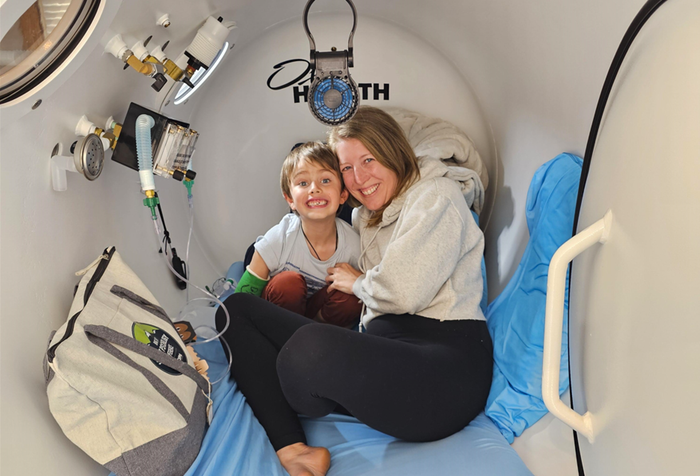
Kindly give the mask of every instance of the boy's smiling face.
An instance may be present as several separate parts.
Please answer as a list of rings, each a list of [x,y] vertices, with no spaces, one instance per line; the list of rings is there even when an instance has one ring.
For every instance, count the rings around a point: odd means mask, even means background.
[[[299,213],[302,219],[321,220],[331,217],[335,218],[338,208],[347,200],[348,191],[343,189],[341,180],[334,172],[325,168],[318,164],[307,159],[303,159],[297,165],[291,177],[290,186],[291,197],[284,195],[291,209]]]

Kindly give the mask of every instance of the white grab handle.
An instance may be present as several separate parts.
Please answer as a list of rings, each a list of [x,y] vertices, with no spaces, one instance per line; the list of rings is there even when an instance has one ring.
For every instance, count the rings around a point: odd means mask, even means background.
[[[549,411],[556,417],[587,438],[591,444],[594,440],[592,417],[589,411],[582,416],[573,410],[560,399],[559,391],[561,358],[561,348],[566,278],[569,264],[573,259],[585,250],[597,243],[605,243],[608,239],[612,222],[612,213],[609,209],[603,218],[579,233],[563,244],[556,252],[550,261],[547,285],[543,360],[542,393],[544,402]]]

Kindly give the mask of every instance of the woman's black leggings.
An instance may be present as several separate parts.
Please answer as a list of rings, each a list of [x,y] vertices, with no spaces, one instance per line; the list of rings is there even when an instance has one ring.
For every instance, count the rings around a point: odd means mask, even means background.
[[[410,441],[432,441],[446,437],[462,429],[483,410],[490,389],[492,373],[492,344],[485,322],[476,320],[440,321],[413,315],[383,315],[372,320],[364,333],[315,322],[252,295],[239,293],[231,296],[224,303],[232,319],[224,336],[232,351],[231,373],[276,450],[297,442],[307,442],[297,414],[318,417],[330,413],[339,405],[368,426],[395,437]],[[220,308],[215,315],[219,331],[225,324],[225,313]]]

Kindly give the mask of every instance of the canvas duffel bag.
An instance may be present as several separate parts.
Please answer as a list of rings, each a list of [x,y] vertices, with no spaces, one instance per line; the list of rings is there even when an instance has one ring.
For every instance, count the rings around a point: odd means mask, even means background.
[[[142,282],[123,261],[112,246],[85,270],[76,292],[66,323],[53,334],[46,354],[44,367],[50,411],[68,438],[95,460],[119,476],[166,476],[183,475],[197,456],[206,428],[210,403],[210,382],[197,372],[183,342],[168,316]]]

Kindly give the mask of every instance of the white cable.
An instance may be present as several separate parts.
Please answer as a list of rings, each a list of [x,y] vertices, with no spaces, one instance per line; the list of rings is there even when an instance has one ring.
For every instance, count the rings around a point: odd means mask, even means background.
[[[173,268],[171,263],[169,262],[167,252],[163,252],[163,255],[167,265],[171,272],[180,279],[191,285],[200,291],[213,301],[219,304],[224,311],[227,317],[227,321],[222,331],[217,333],[214,337],[208,339],[197,343],[198,344],[208,343],[222,336],[228,328],[230,321],[230,316],[226,307],[216,296],[202,288],[194,284],[186,278],[182,276]],[[157,234],[159,242],[160,244],[160,234]],[[158,233],[158,227],[156,222],[156,232]],[[164,251],[165,251],[165,247],[163,247]]]
[[[193,230],[194,214],[193,205],[193,197],[188,196],[188,200],[190,216],[190,224],[187,243],[185,257],[185,265],[186,273],[191,277],[192,275],[189,262],[189,253],[191,241]],[[186,289],[186,303],[189,303],[189,286]]]
[[[167,92],[164,96],[162,100],[159,108],[157,112],[160,114],[163,108],[166,101],[170,95],[174,86],[179,83],[178,82],[173,80],[173,82]]]
[[[216,302],[216,301],[207,297],[201,297],[199,298],[194,298],[190,300],[189,299],[183,307],[184,310],[186,307],[186,306],[195,301],[206,301],[210,303],[212,302]],[[182,317],[182,309],[180,312],[180,317]]]
[[[218,334],[216,329],[206,325],[200,325],[193,329],[196,336],[198,329],[204,328],[210,329],[216,333],[214,337],[198,342],[193,342],[189,344],[193,346],[210,342],[217,338],[221,342],[226,349],[227,353],[227,358],[228,364],[226,369],[217,380],[211,382],[211,385],[218,383],[230,375],[230,370],[232,362],[232,355],[230,347],[225,339],[221,338],[222,334],[226,331],[230,323],[230,316],[228,310],[219,299],[195,285],[194,286],[209,297],[194,298],[187,301],[184,307],[190,303],[196,301],[206,300],[208,302],[217,302],[224,310],[227,320],[223,330]],[[158,220],[153,220],[156,233],[156,239],[159,247],[163,247],[165,260],[168,267],[174,274],[190,284],[188,280],[185,279],[176,272],[171,265],[168,260],[165,246],[161,243],[160,232],[158,224]]]
[[[186,278],[182,276],[174,269],[169,261],[167,253],[167,248],[163,245],[163,254],[166,264],[172,273],[180,279],[193,286],[207,296],[208,298],[217,303],[224,312],[226,316],[226,322],[222,330],[210,338],[202,341],[189,343],[194,346],[208,343],[218,339],[221,343],[226,341],[222,337],[228,328],[230,323],[230,315],[225,305],[217,297],[198,286],[192,283]],[[157,220],[154,220],[154,224],[158,243],[161,244],[161,239]],[[228,365],[226,370],[222,377],[215,382],[217,382],[230,373],[232,357],[228,358]],[[230,347],[226,344],[230,357]]]

